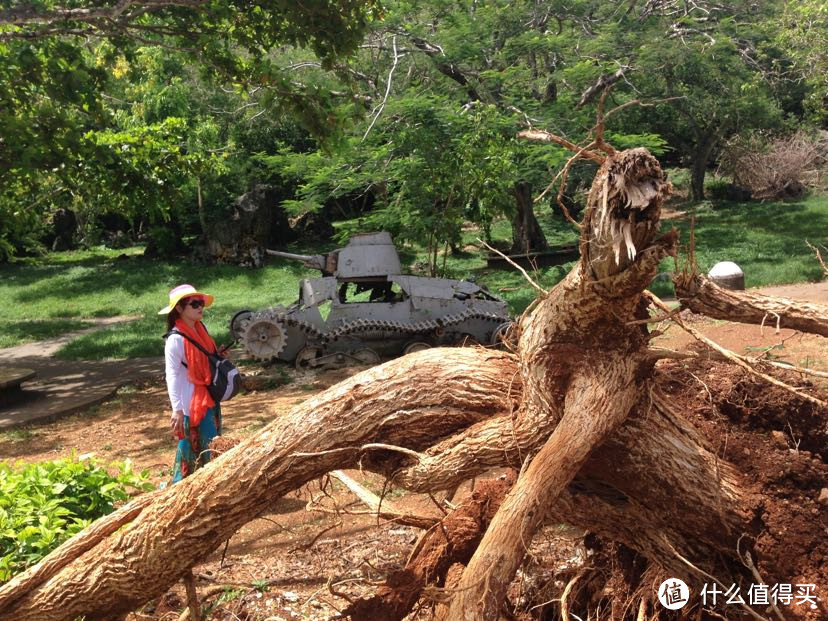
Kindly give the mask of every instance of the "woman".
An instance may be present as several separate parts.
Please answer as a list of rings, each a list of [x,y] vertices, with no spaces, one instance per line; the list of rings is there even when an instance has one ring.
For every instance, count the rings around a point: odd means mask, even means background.
[[[208,357],[183,335],[198,342],[207,351],[217,351],[223,356],[223,348],[219,351],[202,323],[203,309],[213,304],[214,296],[197,291],[192,285],[184,284],[169,291],[169,304],[158,313],[167,315],[167,328],[165,352],[167,387],[172,408],[171,425],[173,436],[178,442],[172,482],[176,483],[210,460],[209,445],[213,438],[221,434],[221,413],[219,404],[214,402],[207,389],[211,379]]]

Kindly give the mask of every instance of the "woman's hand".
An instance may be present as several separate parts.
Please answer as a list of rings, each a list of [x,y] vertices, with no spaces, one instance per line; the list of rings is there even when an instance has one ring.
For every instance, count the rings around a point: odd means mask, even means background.
[[[174,439],[178,440],[184,438],[184,411],[177,411],[172,414],[170,421],[171,427],[171,431]]]

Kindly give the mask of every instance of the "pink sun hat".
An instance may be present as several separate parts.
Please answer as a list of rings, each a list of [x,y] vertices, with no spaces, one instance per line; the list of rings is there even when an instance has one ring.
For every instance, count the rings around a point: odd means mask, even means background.
[[[169,304],[158,312],[159,316],[169,314],[180,300],[187,297],[201,296],[205,302],[205,308],[211,306],[214,300],[214,296],[198,291],[191,284],[182,284],[169,291]]]

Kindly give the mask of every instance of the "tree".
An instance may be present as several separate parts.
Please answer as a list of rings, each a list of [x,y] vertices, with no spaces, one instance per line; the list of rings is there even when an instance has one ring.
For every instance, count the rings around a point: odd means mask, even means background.
[[[64,544],[38,565],[0,587],[0,615],[31,619],[112,618],[163,592],[192,565],[287,492],[332,469],[361,465],[408,489],[418,491],[446,489],[496,466],[520,466],[521,473],[488,527],[451,595],[446,619],[498,619],[510,583],[539,527],[549,519],[589,529],[611,546],[614,541],[637,553],[634,602],[617,602],[620,617],[645,616],[654,596],[649,586],[659,575],[680,577],[696,588],[711,580],[790,583],[797,571],[810,582],[822,568],[815,566],[827,543],[819,531],[806,536],[801,550],[769,535],[766,516],[779,479],[771,476],[766,484],[750,484],[737,464],[715,453],[684,413],[673,408],[665,386],[688,372],[675,367],[670,374],[655,363],[664,358],[688,359],[702,355],[650,348],[647,305],[656,298],[644,292],[663,257],[676,253],[677,233],[671,230],[658,238],[659,209],[671,190],[657,161],[642,148],[617,152],[600,142],[606,153],[590,152],[600,163],[582,223],[581,260],[553,291],[541,292],[535,305],[519,322],[516,353],[464,348],[422,351],[360,373],[299,406],[181,483],[140,497]],[[776,312],[781,325],[828,336],[828,309],[721,289],[691,271],[677,277],[677,293],[684,306],[715,317],[757,323]],[[702,339],[713,355],[745,368],[752,377],[773,383],[817,421],[827,405],[820,397],[768,375],[775,367],[737,356]],[[828,510],[805,496],[774,505],[772,521],[801,519],[811,523]],[[792,454],[760,451],[759,463],[775,472]],[[609,596],[602,581],[579,612],[593,612]],[[825,471],[803,455],[803,468]],[[762,435],[754,433],[749,441],[762,444]],[[764,607],[750,614],[763,619]],[[828,613],[819,601],[817,615]],[[738,452],[743,466],[751,459]]]
[[[642,80],[642,90],[655,98],[667,95],[676,114],[663,115],[666,124],[655,126],[669,142],[686,155],[690,170],[692,198],[698,200],[704,199],[704,181],[707,170],[721,144],[728,138],[748,128],[770,127],[781,123],[781,113],[773,99],[770,89],[753,67],[745,63],[743,52],[734,41],[724,38],[713,43],[698,41],[689,42],[683,46],[664,47],[655,44],[642,51],[642,65],[660,65],[661,71],[648,72],[648,80]]]
[[[622,72],[638,98],[650,102],[663,100],[662,105],[652,108],[627,110],[622,121],[624,126],[643,127],[662,136],[669,144],[679,162],[690,169],[692,198],[700,201],[704,196],[704,178],[723,141],[742,131],[780,126],[785,112],[795,112],[795,102],[785,101],[802,95],[789,72],[783,71],[786,59],[774,41],[781,3],[767,3],[760,6],[739,2],[726,4],[665,2],[632,7],[618,27],[603,36],[603,46],[616,40],[609,53],[599,48],[603,62],[616,57],[625,66]],[[634,38],[622,26],[637,21],[643,25],[642,32]],[[609,75],[610,67],[605,65],[605,75]]]
[[[828,117],[828,61],[828,8],[824,3],[817,0],[804,0],[800,2],[786,2],[782,17],[783,27],[778,30],[778,39],[782,47],[787,50],[798,66],[791,73],[804,76],[810,87],[806,96],[806,103],[810,116],[823,127]]]
[[[232,2],[174,2],[73,3],[65,7],[53,2],[28,4],[0,9],[0,179],[0,209],[16,221],[0,228],[0,258],[6,258],[18,247],[28,245],[37,234],[31,226],[52,208],[55,195],[65,202],[79,181],[106,181],[110,171],[139,173],[141,187],[158,175],[150,161],[138,163],[128,152],[125,157],[106,145],[106,133],[129,132],[155,138],[157,126],[173,116],[165,113],[139,130],[135,123],[124,123],[124,111],[133,103],[117,96],[126,89],[118,81],[150,49],[163,50],[170,62],[186,58],[192,73],[211,83],[215,90],[225,82],[233,82],[240,97],[256,90],[258,100],[269,110],[289,111],[314,131],[325,134],[333,123],[331,93],[316,81],[296,81],[290,59],[301,49],[323,68],[330,69],[337,58],[355,50],[369,22],[380,14],[373,0],[325,1],[301,7],[272,1],[236,4]],[[212,160],[206,152],[194,157],[195,142],[178,141],[180,174],[193,175]],[[169,189],[162,212],[166,212],[181,186],[155,187],[156,197]],[[111,186],[80,188],[84,199],[95,193],[111,197]],[[174,82],[152,94],[169,99],[181,85]],[[21,194],[35,214],[19,210]],[[128,202],[131,193],[120,190],[117,198]],[[80,162],[85,174],[74,174]],[[175,174],[170,168],[162,176]]]

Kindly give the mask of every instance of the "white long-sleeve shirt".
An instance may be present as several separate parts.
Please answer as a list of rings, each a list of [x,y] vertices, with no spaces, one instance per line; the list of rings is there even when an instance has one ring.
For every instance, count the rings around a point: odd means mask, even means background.
[[[182,364],[186,362],[184,343],[184,337],[178,334],[172,334],[166,339],[165,348],[166,382],[173,412],[183,411],[185,416],[189,416],[190,404],[194,390],[194,386],[188,378],[188,368]]]

